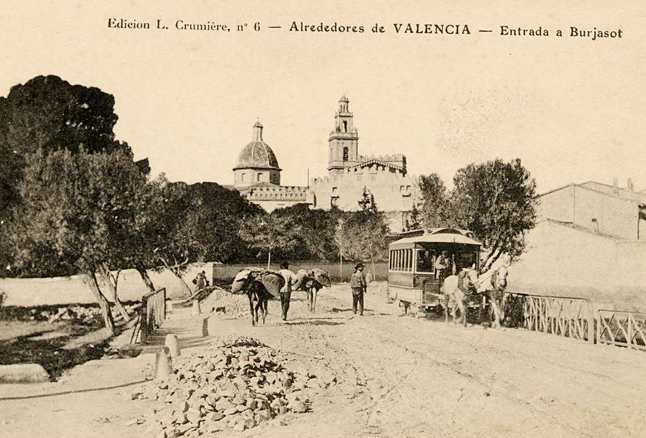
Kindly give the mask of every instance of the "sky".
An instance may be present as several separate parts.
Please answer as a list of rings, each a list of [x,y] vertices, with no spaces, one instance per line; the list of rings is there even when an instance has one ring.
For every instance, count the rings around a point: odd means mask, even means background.
[[[569,1],[514,2],[510,0],[429,2],[425,1],[198,1],[2,1],[0,12],[0,95],[6,95],[11,87],[39,75],[55,74],[74,84],[98,87],[116,97],[116,136],[132,145],[136,159],[148,157],[154,174],[164,172],[171,181],[231,183],[239,151],[252,139],[252,127],[258,117],[264,126],[264,138],[278,157],[284,185],[306,185],[307,178],[326,175],[327,142],[340,96],[347,95],[359,134],[359,151],[361,155],[405,154],[411,175],[437,173],[449,184],[457,168],[490,160],[520,158],[537,181],[539,193],[574,182],[593,180],[610,184],[616,176],[623,187],[630,177],[638,190],[646,189],[646,28],[646,2]],[[393,23],[453,23],[469,27],[471,35],[395,34]],[[364,34],[289,32],[290,23],[363,25]],[[232,27],[247,23],[243,32],[183,31],[173,28],[177,20],[194,23],[225,23]],[[622,30],[622,39],[570,38],[570,26],[586,29]],[[108,29],[109,18],[168,25],[169,30]],[[549,30],[550,37],[500,36],[501,27]],[[386,33],[369,32],[375,23],[385,26]],[[564,30],[565,37],[554,37],[556,29]]]

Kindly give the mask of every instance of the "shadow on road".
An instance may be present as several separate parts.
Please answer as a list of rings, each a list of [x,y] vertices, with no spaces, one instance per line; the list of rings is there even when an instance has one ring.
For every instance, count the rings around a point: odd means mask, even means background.
[[[27,396],[17,397],[4,397],[0,398],[0,401],[20,400],[42,398],[58,396],[72,394],[80,393],[93,392],[127,387],[142,384],[147,382],[149,380],[138,380],[140,381],[131,382],[123,384],[94,388],[80,389],[47,394],[40,394]]]
[[[296,321],[289,321],[284,324],[289,326],[299,325],[303,325],[324,326],[333,326],[342,325],[346,322],[339,322],[331,321],[323,319],[308,319],[310,320]]]

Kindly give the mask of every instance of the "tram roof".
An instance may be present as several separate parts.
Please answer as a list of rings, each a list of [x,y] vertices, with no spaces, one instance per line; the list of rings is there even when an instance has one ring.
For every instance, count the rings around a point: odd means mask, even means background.
[[[417,243],[450,243],[457,244],[481,246],[481,243],[465,235],[465,231],[456,229],[446,228],[439,228],[441,229],[436,229],[421,236],[417,236],[404,238],[395,241],[390,244],[390,248],[410,247]]]

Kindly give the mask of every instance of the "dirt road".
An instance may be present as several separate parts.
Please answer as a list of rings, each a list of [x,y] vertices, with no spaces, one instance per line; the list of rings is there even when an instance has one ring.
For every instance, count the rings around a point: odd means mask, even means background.
[[[646,412],[646,354],[612,347],[600,346],[514,329],[491,330],[476,326],[447,326],[442,322],[399,316],[399,308],[385,303],[382,286],[372,287],[366,298],[367,310],[363,317],[353,315],[350,309],[350,293],[347,287],[335,286],[320,292],[316,314],[307,313],[303,294],[295,292],[289,321],[283,323],[278,316],[280,303],[271,301],[267,325],[253,328],[248,319],[235,319],[229,315],[212,317],[210,334],[213,339],[235,335],[254,337],[292,358],[293,367],[324,368],[337,376],[338,384],[320,392],[308,414],[287,414],[285,426],[268,425],[252,429],[238,436],[301,437],[338,437],[374,435],[389,437],[462,437],[466,436],[499,437],[513,436],[606,437],[646,436],[646,425],[643,420]],[[121,410],[128,409],[132,417],[145,414],[150,408],[146,403],[125,401],[128,388],[94,393],[93,403],[106,403],[118,397]],[[112,431],[124,436],[142,436],[143,426],[122,427],[128,418],[120,417]],[[76,419],[79,423],[95,421],[96,410],[80,408]],[[24,436],[35,430],[31,424],[12,417],[12,430],[24,430]],[[0,409],[15,415],[21,401],[0,401]],[[108,436],[110,425],[102,425],[101,432],[86,431],[83,436]],[[192,350],[210,348],[202,344]]]

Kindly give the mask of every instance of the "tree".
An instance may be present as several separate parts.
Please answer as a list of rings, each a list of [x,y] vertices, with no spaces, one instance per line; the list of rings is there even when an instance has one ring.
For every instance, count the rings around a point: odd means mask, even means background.
[[[318,209],[310,209],[307,204],[296,204],[296,205],[275,210],[272,214],[281,217],[285,217],[294,227],[298,228],[299,232],[296,236],[298,243],[294,249],[290,251],[281,250],[281,256],[293,260],[334,260],[337,253],[337,248],[334,241],[335,228],[337,224],[337,211],[331,212]]]
[[[191,195],[186,184],[182,183],[169,183],[162,178],[157,184],[154,196],[155,202],[151,205],[151,209],[149,214],[152,219],[147,229],[147,247],[152,249],[150,265],[151,268],[162,266],[170,271],[180,280],[185,292],[190,295],[192,291],[182,276],[191,262],[203,261],[207,250],[199,238],[200,209],[202,204],[202,200]],[[149,281],[151,287],[153,283]]]
[[[240,237],[249,243],[251,247],[258,250],[258,255],[267,253],[267,268],[270,268],[272,251],[279,249],[294,249],[298,244],[298,229],[291,224],[288,218],[273,214],[267,214],[247,218],[239,232]]]
[[[338,251],[339,259],[339,272],[340,278],[343,274],[343,261],[344,257],[352,259],[352,255],[351,250],[352,246],[351,241],[346,224],[346,220],[343,218],[339,218],[336,226],[333,240],[336,247]]]
[[[453,204],[453,213],[459,226],[473,231],[476,237],[481,240],[487,252],[481,265],[481,273],[485,273],[501,255],[507,254],[512,260],[524,252],[526,234],[534,227],[536,220],[535,198],[536,194],[536,184],[528,170],[523,167],[520,159],[515,159],[508,163],[498,159],[480,164],[471,164],[459,170],[454,177]]]
[[[0,189],[0,240],[6,240],[10,238],[8,234],[8,220],[11,216],[11,210],[20,203],[19,186],[26,163],[25,156],[41,149],[46,153],[60,149],[66,149],[76,152],[82,149],[88,152],[109,152],[119,150],[129,153],[131,148],[126,144],[115,140],[113,128],[118,118],[114,111],[114,97],[97,88],[78,85],[72,85],[56,76],[38,76],[23,84],[12,87],[7,97],[0,97]],[[0,261],[3,266],[11,263],[11,254],[0,244]]]
[[[109,332],[115,331],[109,304],[98,284],[97,273],[107,266],[118,265],[122,260],[119,250],[121,239],[127,239],[128,229],[133,213],[133,200],[141,185],[142,174],[129,153],[122,151],[107,153],[89,154],[81,148],[76,155],[65,149],[47,154],[40,148],[34,153],[26,154],[24,176],[19,185],[21,204],[14,209],[11,225],[11,237],[15,263],[24,271],[39,275],[50,275],[58,270],[68,271],[73,269],[84,274],[91,290],[102,309],[105,325]]]
[[[421,175],[418,183],[421,197],[423,200],[423,205],[421,213],[421,218],[424,228],[446,227],[451,225],[454,221],[452,217],[452,208],[448,191],[444,183],[437,173],[433,173],[427,176]]]
[[[187,195],[198,201],[194,206],[196,210],[196,238],[204,250],[204,259],[212,261],[218,261],[224,263],[234,262],[249,258],[250,252],[247,243],[239,238],[238,231],[243,225],[243,218],[256,216],[265,213],[259,206],[250,202],[236,190],[232,190],[215,183],[200,183],[187,186]]]
[[[356,258],[360,258],[370,260],[372,264],[373,278],[375,274],[375,261],[384,260],[387,252],[389,229],[384,214],[379,211],[373,196],[367,188],[364,188],[361,198],[358,202],[359,210],[350,214],[348,218],[344,223],[342,234],[338,237],[343,238],[348,242],[347,251]]]
[[[414,202],[410,214],[406,219],[406,226],[405,224],[406,231],[417,230],[421,229],[423,227],[422,212],[418,209],[416,204]]]

